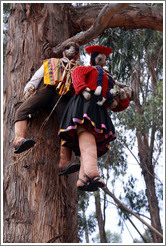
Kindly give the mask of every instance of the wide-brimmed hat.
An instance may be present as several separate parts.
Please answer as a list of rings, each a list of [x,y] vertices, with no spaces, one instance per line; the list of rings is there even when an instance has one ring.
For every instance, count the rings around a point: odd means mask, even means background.
[[[107,56],[113,52],[112,49],[104,46],[94,45],[90,46],[85,47],[86,52],[89,54],[94,53],[92,52],[97,52],[105,54]]]

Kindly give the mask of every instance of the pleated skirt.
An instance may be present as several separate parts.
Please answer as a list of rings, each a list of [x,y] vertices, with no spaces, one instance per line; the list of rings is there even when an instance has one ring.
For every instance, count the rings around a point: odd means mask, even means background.
[[[104,154],[108,151],[110,142],[116,139],[116,135],[115,131],[114,126],[109,115],[105,106],[101,106],[97,105],[97,96],[91,93],[91,99],[87,100],[81,95],[74,95],[69,102],[66,107],[60,124],[60,128],[58,134],[62,141],[62,145],[70,148],[74,151],[76,156],[80,156],[80,152],[79,145],[77,130],[79,126],[83,127],[88,131],[93,134],[96,140],[97,148],[97,152],[98,158]]]

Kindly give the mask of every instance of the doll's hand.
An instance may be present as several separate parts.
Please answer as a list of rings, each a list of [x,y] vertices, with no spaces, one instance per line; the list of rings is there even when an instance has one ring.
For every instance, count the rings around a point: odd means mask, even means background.
[[[89,100],[91,97],[90,90],[87,86],[84,91],[83,90],[82,94],[86,100]]]
[[[105,103],[106,99],[106,98],[103,97],[102,100],[97,102],[98,105],[101,106]]]
[[[97,86],[96,90],[94,91],[94,95],[98,96],[101,95],[102,89],[102,87],[101,86]]]
[[[25,100],[35,93],[36,90],[34,86],[31,85],[31,86],[25,89],[24,90],[23,96]]]
[[[111,89],[110,92],[113,97],[117,96],[118,92],[117,90],[113,89]]]
[[[120,100],[123,100],[127,98],[127,97],[126,93],[124,89],[120,89],[120,97],[119,95]]]

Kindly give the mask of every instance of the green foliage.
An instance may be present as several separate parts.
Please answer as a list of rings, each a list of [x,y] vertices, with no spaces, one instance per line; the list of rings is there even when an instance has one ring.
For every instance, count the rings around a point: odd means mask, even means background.
[[[126,186],[122,189],[124,189],[125,197],[125,204],[127,204],[129,208],[137,213],[140,213],[141,209],[145,209],[148,210],[148,208],[147,199],[143,190],[141,190],[138,192],[134,191],[137,189],[135,189],[136,183],[138,180],[132,176],[131,175],[128,179],[128,183],[126,183]]]
[[[87,226],[88,230],[88,234],[91,235],[96,229],[96,224],[94,215],[89,215],[87,219],[83,218],[82,214],[79,210],[78,217],[78,234],[79,242],[83,242],[83,238],[85,230],[85,226]]]
[[[152,232],[148,229],[144,231],[146,232],[143,233],[143,236],[148,243],[153,243],[154,242],[153,239]],[[143,238],[139,239],[134,239],[133,243],[143,243],[145,242],[141,239]]]
[[[107,230],[106,233],[107,243],[122,243],[122,241],[121,234],[115,233],[113,233],[109,230]],[[100,243],[100,237],[98,233],[92,240],[94,243]]]
[[[79,191],[79,198],[78,203],[79,207],[78,216],[78,232],[79,242],[82,242],[85,230],[86,227],[88,231],[89,236],[90,235],[95,231],[96,227],[96,222],[95,213],[89,215],[85,217],[83,215],[83,210],[85,213],[89,205],[90,193],[86,192],[83,192]]]
[[[144,134],[149,134],[150,129],[155,126],[156,133],[156,137],[158,140],[162,139],[163,133],[163,85],[162,81],[159,81],[155,89],[155,95],[153,95],[149,90],[149,94],[147,98],[145,98],[143,103],[142,104],[142,110],[141,114],[136,113],[135,108],[135,103],[133,102],[130,103],[130,107],[120,113],[116,113],[116,116],[119,120],[119,124],[124,127],[125,130],[131,130],[133,131],[137,129]]]
[[[99,41],[100,44],[110,47],[114,50],[107,62],[109,68],[115,79],[126,83],[129,79],[133,71],[137,66],[139,61],[142,69],[145,70],[147,67],[146,63],[147,61],[147,57],[146,55],[148,51],[148,56],[153,56],[156,60],[162,46],[162,33],[158,31],[146,30],[130,30],[126,31],[125,29],[121,28],[116,28],[110,29],[105,30],[103,34],[100,36]],[[162,57],[158,61],[158,72],[159,70],[161,75],[162,71]]]

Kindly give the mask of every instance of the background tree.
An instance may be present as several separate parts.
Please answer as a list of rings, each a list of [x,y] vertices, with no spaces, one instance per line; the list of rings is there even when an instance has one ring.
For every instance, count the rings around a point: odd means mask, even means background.
[[[40,243],[46,242],[71,243],[78,242],[77,231],[77,198],[76,184],[77,174],[59,178],[57,175],[57,168],[59,156],[59,142],[57,138],[57,133],[58,127],[55,115],[52,115],[42,133],[39,128],[47,116],[49,112],[41,112],[36,118],[31,120],[29,136],[33,135],[39,144],[31,151],[18,157],[12,154],[13,126],[14,116],[16,109],[22,101],[22,92],[24,87],[27,82],[42,63],[42,59],[53,55],[57,57],[61,56],[66,40],[76,40],[81,46],[99,36],[103,31],[109,27],[115,28],[116,26],[128,28],[151,28],[157,30],[162,30],[162,11],[159,7],[142,4],[133,4],[129,6],[122,4],[97,4],[77,7],[67,3],[63,4],[47,3],[12,3],[10,9],[10,13],[8,24],[6,54],[4,69],[4,180],[4,242],[15,243],[35,242]],[[42,50],[45,43],[49,43],[53,47],[53,53],[51,48]],[[156,64],[160,64],[160,60],[156,60]],[[152,73],[154,67],[150,65]],[[153,64],[150,56],[150,64]],[[111,34],[110,28],[107,32]],[[139,68],[136,72],[140,72]],[[161,138],[161,134],[157,136]]]
[[[163,99],[162,89],[163,85],[162,80],[162,62],[163,58],[162,53],[163,48],[162,37],[162,32],[155,32],[151,30],[142,30],[140,31],[134,30],[126,32],[125,30],[117,29],[118,30],[106,31],[105,35],[101,36],[100,41],[103,44],[110,46],[112,43],[113,50],[117,50],[113,55],[111,60],[109,63],[113,73],[117,79],[127,83],[130,83],[136,92],[136,97],[135,101],[128,110],[116,115],[119,120],[119,126],[123,127],[127,130],[135,131],[136,135],[132,134],[132,136],[127,138],[124,144],[131,150],[136,137],[138,145],[138,157],[137,162],[141,167],[146,186],[145,190],[148,201],[150,216],[152,225],[162,233],[162,229],[160,220],[156,184],[155,180],[159,183],[155,173],[155,168],[159,163],[159,158],[162,150],[163,138]],[[154,232],[153,235],[154,242],[160,242],[160,240]],[[130,193],[130,204],[132,201],[135,208],[137,207]],[[127,132],[123,134],[128,134]]]

